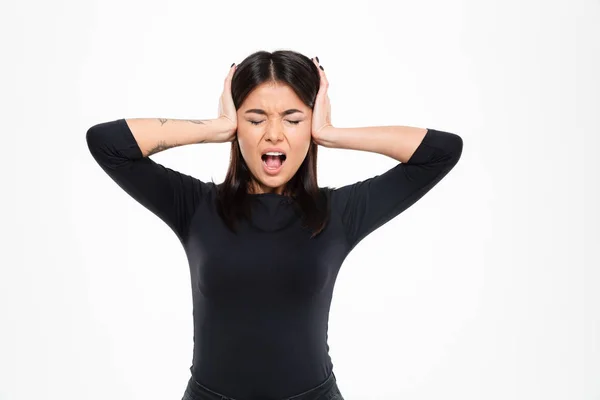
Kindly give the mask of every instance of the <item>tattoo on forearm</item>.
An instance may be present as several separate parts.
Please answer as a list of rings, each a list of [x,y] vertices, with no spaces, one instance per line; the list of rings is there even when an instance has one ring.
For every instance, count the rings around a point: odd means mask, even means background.
[[[182,120],[185,121],[190,122],[196,124],[206,124],[204,123],[210,120],[205,120],[188,119],[186,120]],[[168,120],[169,119],[163,118],[159,118],[157,119],[161,122],[161,126],[165,124]]]
[[[148,156],[159,152],[170,148],[175,147],[179,144],[176,143],[172,144],[168,144],[164,141],[160,141],[157,145],[148,152]]]

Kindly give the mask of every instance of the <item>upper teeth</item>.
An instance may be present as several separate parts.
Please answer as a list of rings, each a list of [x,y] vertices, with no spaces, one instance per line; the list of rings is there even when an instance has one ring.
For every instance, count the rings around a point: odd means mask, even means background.
[[[277,152],[268,152],[264,154],[267,154],[265,155],[280,156],[284,154],[285,153]]]

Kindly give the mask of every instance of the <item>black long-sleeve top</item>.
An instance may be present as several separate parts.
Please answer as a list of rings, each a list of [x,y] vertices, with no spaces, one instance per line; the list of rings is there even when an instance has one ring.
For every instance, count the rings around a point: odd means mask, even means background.
[[[327,226],[319,236],[309,239],[311,232],[303,227],[291,204],[277,194],[253,194],[255,201],[251,221],[241,222],[237,236],[228,229],[215,210],[216,185],[173,170],[144,157],[125,119],[96,124],[88,130],[86,137],[89,150],[102,169],[125,191],[167,224],[181,241],[189,262],[193,302],[194,346],[191,373],[195,380],[214,391],[236,399],[280,399],[304,392],[324,381],[332,371],[333,365],[328,353],[328,319],[333,289],[339,269],[349,252],[367,235],[411,206],[438,183],[456,164],[461,156],[463,143],[461,137],[452,133],[429,129],[409,161],[397,165],[380,175],[338,188],[321,188],[331,201],[331,216]]]

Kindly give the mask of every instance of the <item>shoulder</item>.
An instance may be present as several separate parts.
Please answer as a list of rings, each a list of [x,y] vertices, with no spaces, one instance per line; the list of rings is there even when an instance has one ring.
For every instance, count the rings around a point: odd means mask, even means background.
[[[333,210],[338,209],[343,206],[346,200],[347,194],[344,193],[338,188],[326,186],[327,187],[319,187],[320,199],[326,203],[328,208]]]

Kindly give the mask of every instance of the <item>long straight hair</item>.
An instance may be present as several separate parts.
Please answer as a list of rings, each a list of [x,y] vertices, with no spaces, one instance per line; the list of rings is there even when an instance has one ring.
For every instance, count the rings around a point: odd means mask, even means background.
[[[316,65],[306,56],[291,50],[280,50],[275,52],[259,51],[251,54],[238,65],[232,79],[231,88],[234,105],[237,110],[253,89],[266,82],[280,82],[289,86],[307,107],[313,108],[320,83],[320,75]],[[285,186],[283,195],[301,213],[302,225],[313,232],[311,238],[319,234],[326,226],[329,216],[329,200],[324,191],[319,189],[317,179],[317,161],[318,145],[311,140],[307,155],[296,173]],[[236,226],[240,219],[251,219],[251,197],[248,192],[252,177],[249,169],[241,153],[237,137],[231,143],[230,163],[224,182],[217,186],[217,211],[229,229],[236,233]]]

